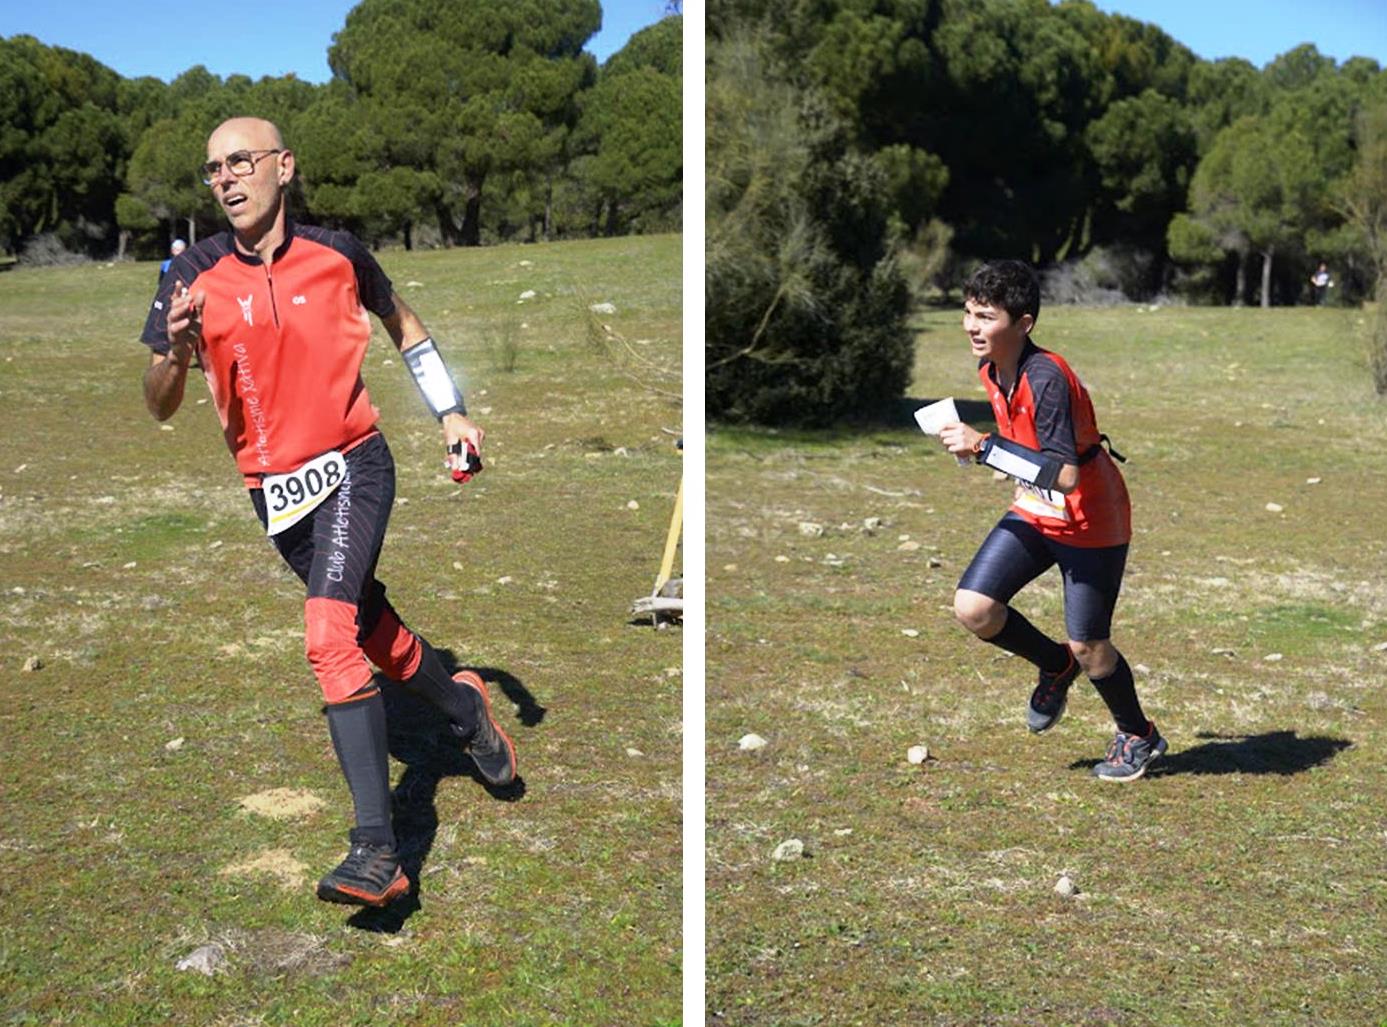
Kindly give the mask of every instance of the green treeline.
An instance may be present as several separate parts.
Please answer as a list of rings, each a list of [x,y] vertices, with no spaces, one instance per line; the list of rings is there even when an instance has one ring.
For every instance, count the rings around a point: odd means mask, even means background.
[[[1387,73],[1373,60],[1357,57],[1340,64],[1303,44],[1259,69],[1243,59],[1202,60],[1155,25],[1101,12],[1088,0],[727,0],[708,0],[708,409],[720,417],[775,422],[825,422],[900,397],[910,374],[913,347],[901,341],[911,300],[954,300],[961,279],[983,257],[1018,257],[1042,269],[1048,302],[1175,301],[1266,305],[1311,302],[1310,274],[1325,260],[1335,282],[1328,301],[1355,304],[1376,290],[1387,233]]]
[[[196,65],[168,84],[151,77],[125,79],[89,56],[20,36],[0,40],[0,250],[37,262],[79,257],[162,256],[173,236],[198,238],[224,225],[199,175],[208,133],[225,117],[247,114],[277,121],[298,159],[297,212],[311,222],[351,229],[367,240],[439,245],[671,230],[679,227],[681,191],[681,16],[671,15],[643,30],[601,66],[582,48],[602,25],[598,0],[362,0],[347,16],[328,53],[333,79],[320,87],[295,78],[218,77]]]

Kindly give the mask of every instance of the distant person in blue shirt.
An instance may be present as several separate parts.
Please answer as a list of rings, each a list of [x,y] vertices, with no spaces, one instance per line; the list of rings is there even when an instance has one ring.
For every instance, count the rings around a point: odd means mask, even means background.
[[[170,248],[169,255],[161,264],[159,275],[160,282],[168,271],[173,260],[187,248],[187,244],[185,240],[178,238],[173,241]]]

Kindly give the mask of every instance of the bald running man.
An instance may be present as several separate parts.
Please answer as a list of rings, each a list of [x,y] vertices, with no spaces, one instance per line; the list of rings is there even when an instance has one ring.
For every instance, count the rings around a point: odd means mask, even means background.
[[[479,469],[484,431],[467,416],[464,401],[429,333],[364,246],[352,234],[297,224],[287,215],[286,194],[295,174],[295,159],[273,122],[238,116],[219,125],[209,137],[202,176],[229,223],[229,230],[200,241],[175,257],[154,298],[141,338],[152,354],[143,378],[145,405],[160,422],[172,416],[182,403],[189,369],[196,361],[202,372],[253,507],[276,550],[305,584],[306,655],[324,696],[330,736],[356,812],[347,857],[317,885],[319,899],[381,907],[410,892],[413,885],[401,868],[392,826],[385,707],[371,666],[440,709],[485,780],[501,787],[515,779],[515,748],[492,714],[486,684],[473,670],[450,676],[430,643],[404,625],[374,574],[395,494],[394,464],[360,374],[371,330],[367,311],[377,316],[405,360],[429,409],[438,419],[455,479]]]

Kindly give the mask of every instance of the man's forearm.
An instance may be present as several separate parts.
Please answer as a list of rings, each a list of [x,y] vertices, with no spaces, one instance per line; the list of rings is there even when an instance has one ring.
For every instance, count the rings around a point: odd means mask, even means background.
[[[188,363],[177,360],[171,352],[161,360],[157,359],[146,369],[143,382],[145,402],[151,414],[159,421],[167,420],[180,406],[183,398],[187,375]]]
[[[412,347],[429,336],[429,332],[417,314],[395,293],[391,293],[395,304],[395,312],[388,318],[382,319],[382,323],[397,349],[403,351]]]

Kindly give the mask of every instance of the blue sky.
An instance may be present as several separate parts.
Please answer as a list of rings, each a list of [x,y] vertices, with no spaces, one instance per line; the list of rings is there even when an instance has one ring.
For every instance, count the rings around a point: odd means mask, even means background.
[[[205,7],[197,16],[187,4],[168,0],[0,0],[0,36],[28,33],[47,43],[87,52],[125,76],[153,75],[166,80],[199,63],[216,74],[281,75],[292,71],[312,83],[327,79],[326,50],[356,0],[237,0],[233,5]],[[1099,9],[1153,22],[1204,59],[1241,56],[1259,67],[1303,42],[1313,42],[1321,52],[1341,62],[1355,55],[1370,57],[1387,67],[1387,0],[1095,0]],[[587,46],[602,61],[622,46],[631,34],[663,17],[662,0],[605,0],[602,29]]]
[[[1259,68],[1303,42],[1314,43],[1320,52],[1341,63],[1353,56],[1368,57],[1387,67],[1387,0],[1094,0],[1098,9],[1156,24],[1201,57],[1210,60],[1234,56],[1246,58]]]
[[[236,0],[227,4],[190,4],[173,0],[0,0],[0,36],[31,34],[46,44],[88,53],[125,77],[154,76],[167,81],[199,63],[220,77],[242,73],[254,78],[295,73],[299,78],[319,84],[331,76],[325,55],[334,35],[358,0]],[[585,47],[602,61],[621,48],[633,33],[663,17],[664,5],[660,0],[602,0],[603,27]]]

